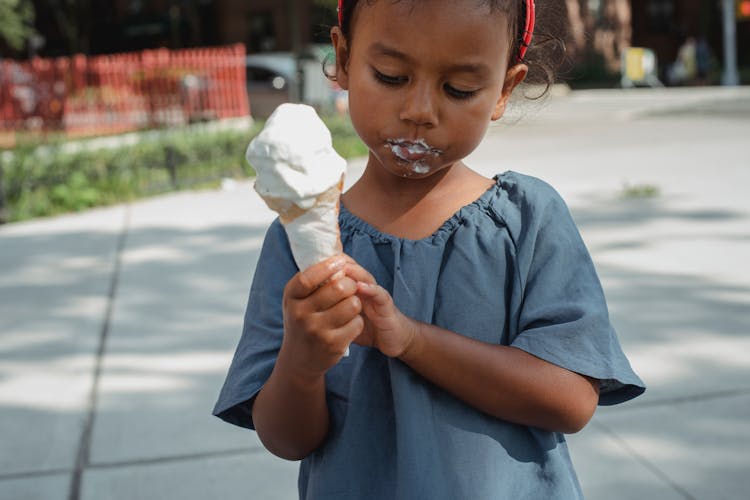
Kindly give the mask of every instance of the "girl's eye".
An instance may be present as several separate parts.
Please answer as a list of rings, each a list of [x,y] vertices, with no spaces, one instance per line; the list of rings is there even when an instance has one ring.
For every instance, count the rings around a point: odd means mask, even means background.
[[[408,77],[404,76],[393,76],[385,74],[373,68],[374,75],[377,81],[388,86],[397,86],[408,83]],[[478,92],[478,90],[465,91],[456,88],[451,85],[446,83],[443,87],[445,92],[451,97],[456,99],[463,100],[469,99],[475,96]]]
[[[398,76],[392,76],[384,74],[374,69],[373,69],[375,77],[378,81],[386,85],[393,86],[400,85],[408,81],[408,77]]]
[[[448,84],[444,84],[444,91],[450,96],[457,99],[469,99],[475,96],[478,92],[478,90],[474,90],[468,91],[460,90]]]

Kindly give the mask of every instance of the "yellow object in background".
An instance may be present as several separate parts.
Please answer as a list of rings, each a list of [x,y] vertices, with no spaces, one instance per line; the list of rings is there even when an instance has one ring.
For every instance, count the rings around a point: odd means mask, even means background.
[[[632,81],[643,81],[646,73],[644,66],[644,48],[632,47],[627,49],[625,56],[626,58],[626,76]]]
[[[641,85],[646,85],[652,87],[659,87],[663,86],[658,77],[658,69],[657,60],[655,52],[651,49],[643,47],[629,47],[623,51],[621,65],[621,85],[624,87],[631,87]]]

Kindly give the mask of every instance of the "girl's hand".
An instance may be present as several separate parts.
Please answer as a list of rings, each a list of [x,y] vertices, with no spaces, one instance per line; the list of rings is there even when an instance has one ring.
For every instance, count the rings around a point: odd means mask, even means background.
[[[357,281],[357,293],[362,301],[362,311],[365,318],[365,326],[361,333],[355,340],[357,344],[375,347],[388,357],[399,357],[410,347],[418,332],[418,323],[404,315],[395,305],[389,293],[377,284],[372,276],[357,264],[349,263],[346,267],[346,274]]]
[[[352,259],[344,255],[339,255],[312,266],[294,276],[285,287],[283,299],[284,336],[279,357],[290,361],[285,365],[303,380],[315,380],[324,375],[326,371],[339,361],[352,341],[359,336],[364,327],[364,320],[360,314],[363,305],[357,295],[357,282],[344,273],[344,268]]]

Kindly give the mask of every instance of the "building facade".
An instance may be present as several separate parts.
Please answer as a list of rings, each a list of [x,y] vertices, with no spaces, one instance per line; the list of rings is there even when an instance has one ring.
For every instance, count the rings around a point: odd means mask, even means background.
[[[677,59],[681,47],[689,40],[700,41],[709,51],[715,75],[722,65],[724,47],[721,2],[714,0],[565,0],[570,24],[569,54],[577,64],[590,64],[592,59],[601,61],[605,70],[616,74],[620,68],[622,51],[630,46],[651,48],[657,55],[661,77],[666,81],[669,68]],[[739,67],[750,67],[750,20],[739,19],[737,23],[737,39]]]
[[[122,52],[158,47],[181,48],[244,43],[249,53],[280,50],[285,51],[314,42],[327,42],[329,28],[335,21],[332,3],[319,0],[84,0],[73,2],[57,0],[33,0],[37,12],[36,28],[43,35],[44,43],[33,51],[11,54],[19,59],[30,55],[55,56],[75,53],[94,54]],[[545,0],[551,4],[538,0],[539,11],[547,4],[568,19],[567,50],[574,67],[599,65],[601,73],[618,74],[623,50],[631,46],[648,47],[655,51],[661,67],[666,68],[676,58],[680,47],[688,37],[705,39],[718,68],[723,56],[722,15],[719,0]],[[740,67],[750,67],[750,20],[737,23],[737,44]],[[49,9],[50,2],[59,8]]]
[[[633,44],[653,48],[662,61],[674,61],[680,48],[688,38],[703,39],[707,42],[715,59],[721,62],[724,47],[721,2],[714,0],[632,0],[633,20]],[[737,38],[738,58],[741,66],[750,66],[750,21],[739,19],[737,23]]]

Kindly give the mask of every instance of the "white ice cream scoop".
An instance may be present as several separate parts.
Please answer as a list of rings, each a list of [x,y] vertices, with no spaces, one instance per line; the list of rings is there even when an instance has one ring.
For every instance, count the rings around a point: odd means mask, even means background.
[[[278,213],[287,233],[296,263],[301,270],[342,251],[338,223],[338,205],[347,163],[334,149],[330,132],[312,107],[304,104],[281,104],[268,119],[262,131],[252,140],[247,149],[246,158],[257,174],[255,189],[271,209]]]

